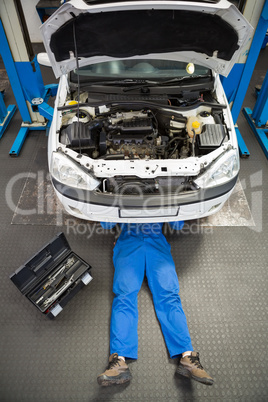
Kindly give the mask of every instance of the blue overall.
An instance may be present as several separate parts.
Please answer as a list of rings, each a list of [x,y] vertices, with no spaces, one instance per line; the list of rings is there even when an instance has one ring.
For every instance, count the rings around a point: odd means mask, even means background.
[[[175,358],[183,352],[193,350],[185,316],[179,295],[179,284],[173,259],[170,252],[170,246],[162,232],[162,222],[152,224],[123,224],[121,233],[114,248],[113,260],[115,269],[113,287],[114,297],[112,309],[110,332],[110,354],[115,353],[130,359],[138,359],[138,314],[137,297],[146,273],[149,287],[152,293],[156,313],[159,320],[166,344],[171,358]],[[173,227],[179,229],[183,226],[183,222],[174,222]],[[102,223],[102,227],[111,228],[112,224]]]

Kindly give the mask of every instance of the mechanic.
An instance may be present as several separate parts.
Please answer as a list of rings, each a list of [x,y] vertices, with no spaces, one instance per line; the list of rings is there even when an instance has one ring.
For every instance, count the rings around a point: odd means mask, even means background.
[[[115,269],[113,286],[114,298],[112,308],[110,331],[110,354],[109,363],[106,371],[98,376],[97,381],[102,386],[126,383],[131,380],[131,373],[124,359],[138,359],[138,314],[137,297],[146,273],[148,284],[153,296],[155,310],[160,323],[168,351],[171,358],[181,357],[176,372],[207,385],[212,385],[214,381],[206,372],[200,363],[199,353],[193,351],[191,340],[185,315],[183,311],[179,294],[179,284],[174,262],[170,252],[170,246],[162,232],[163,223],[145,224],[121,224],[121,233],[115,245],[113,259]],[[170,226],[174,229],[180,230],[185,222],[171,222]],[[102,228],[109,229],[117,224],[101,222]]]

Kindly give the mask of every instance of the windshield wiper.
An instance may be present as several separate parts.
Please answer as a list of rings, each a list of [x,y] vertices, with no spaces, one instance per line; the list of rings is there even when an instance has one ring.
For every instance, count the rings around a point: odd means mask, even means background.
[[[196,76],[191,76],[175,77],[175,78],[163,81],[153,82],[147,81],[145,82],[141,85],[137,86],[133,86],[126,88],[123,89],[124,93],[128,91],[141,89],[145,87],[152,86],[166,86],[178,83],[182,81],[189,80],[191,80],[199,78],[207,78],[210,76],[208,75],[194,75]]]
[[[152,81],[141,79],[136,79],[126,78],[128,79],[111,80],[95,81],[84,83],[84,86],[93,85],[120,85],[131,85],[133,84],[140,87],[148,85],[156,85],[157,83],[156,81]]]

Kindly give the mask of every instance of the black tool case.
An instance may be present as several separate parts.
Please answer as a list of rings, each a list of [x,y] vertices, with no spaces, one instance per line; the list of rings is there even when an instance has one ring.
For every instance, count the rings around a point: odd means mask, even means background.
[[[87,285],[93,279],[90,274],[91,266],[72,251],[66,238],[64,233],[60,233],[54,238],[28,261],[11,275],[10,278],[20,291],[24,295],[44,314],[51,318],[53,318],[61,312],[63,308],[83,286]]]

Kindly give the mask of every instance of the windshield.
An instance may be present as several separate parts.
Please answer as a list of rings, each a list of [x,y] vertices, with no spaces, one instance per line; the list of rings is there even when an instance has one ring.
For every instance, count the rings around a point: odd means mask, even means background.
[[[148,59],[129,59],[125,60],[121,60],[99,63],[86,66],[74,71],[71,75],[71,81],[77,82],[77,74],[79,74],[81,82],[110,79],[114,80],[135,79],[151,79],[159,81],[183,77],[207,77],[211,75],[210,70],[207,68],[189,63],[177,61]]]

